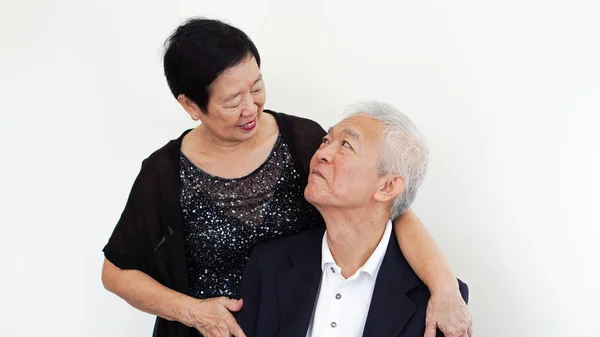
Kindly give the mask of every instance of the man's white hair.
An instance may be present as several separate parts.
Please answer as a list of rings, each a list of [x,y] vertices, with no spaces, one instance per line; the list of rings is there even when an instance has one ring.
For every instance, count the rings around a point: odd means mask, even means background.
[[[429,151],[422,134],[408,116],[390,104],[377,101],[367,101],[357,103],[349,107],[346,112],[347,117],[359,114],[365,114],[387,125],[381,137],[381,148],[377,168],[379,175],[394,174],[404,176],[406,183],[405,190],[394,199],[391,210],[390,218],[395,219],[407,210],[414,200],[418,189],[424,179],[427,169]]]

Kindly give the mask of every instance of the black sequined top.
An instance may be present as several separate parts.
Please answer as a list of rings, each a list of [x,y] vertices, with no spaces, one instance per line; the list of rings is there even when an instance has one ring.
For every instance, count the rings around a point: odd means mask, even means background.
[[[304,198],[303,191],[306,182],[300,180],[300,175],[295,169],[292,157],[284,140],[279,136],[267,160],[257,169],[245,177],[230,179],[213,176],[203,171],[192,163],[181,153],[180,158],[180,175],[181,187],[180,198],[183,214],[183,230],[191,296],[202,299],[221,296],[236,297],[243,270],[254,247],[265,240],[297,233],[319,223],[317,213]]]
[[[310,159],[319,147],[326,132],[319,124],[311,120],[265,109],[264,112],[273,115],[277,121],[281,139],[274,148],[268,161],[248,177],[240,179],[218,179],[196,169],[195,175],[183,167],[194,168],[181,155],[182,142],[188,130],[155,151],[142,162],[141,168],[134,182],[124,209],[103,251],[106,258],[121,269],[141,271],[167,287],[181,293],[194,295],[201,287],[197,281],[192,280],[194,290],[190,291],[190,279],[200,280],[200,274],[223,273],[225,269],[239,275],[234,269],[241,269],[239,260],[235,260],[229,255],[238,256],[229,245],[233,244],[234,232],[247,231],[257,242],[278,232],[293,232],[294,223],[298,228],[321,227],[325,225],[319,213],[304,201],[301,194],[307,181]],[[259,216],[257,222],[250,221],[249,226],[233,213],[234,208],[230,209],[231,213],[226,212],[224,206],[217,206],[217,199],[225,199],[226,195],[217,198],[217,182],[247,184],[263,188],[259,183],[251,183],[251,176],[258,175],[260,170],[276,172],[265,185],[271,186],[272,197],[263,198],[266,206],[254,208]],[[190,337],[195,330],[179,322],[157,317],[153,337]],[[235,293],[236,286],[231,285],[231,281],[215,280],[202,279],[206,284],[205,297],[221,294],[221,289],[230,288],[229,293]],[[221,212],[220,221],[205,219],[204,227],[200,225],[200,217],[189,217],[189,212],[200,212],[200,204],[215,213]],[[235,236],[235,245],[248,247],[242,254],[247,255],[253,245],[243,235]],[[198,245],[197,255],[193,258],[186,251],[192,251],[186,242],[195,235]],[[204,255],[207,260],[219,258],[225,262],[221,267],[210,261],[199,261]],[[215,232],[222,228],[223,238],[229,237],[232,241],[218,240]],[[213,187],[193,188],[195,181],[206,183]],[[267,169],[272,163],[283,165],[284,170]],[[196,207],[191,207],[192,201],[182,203],[181,196],[189,195]],[[188,265],[193,266],[203,266],[206,271],[196,267],[196,277],[193,270],[188,270]],[[186,226],[184,226],[183,207],[187,207]],[[289,215],[292,224],[286,226],[285,214]],[[235,200],[242,196],[243,189],[239,188]],[[193,227],[197,227],[198,231],[191,235]],[[281,200],[286,197],[296,202]],[[282,177],[285,183],[276,183]],[[286,204],[290,210],[284,214]],[[203,245],[207,249],[199,251]],[[200,175],[208,178],[201,180]],[[205,200],[206,205],[198,200]],[[301,211],[306,206],[308,211]]]

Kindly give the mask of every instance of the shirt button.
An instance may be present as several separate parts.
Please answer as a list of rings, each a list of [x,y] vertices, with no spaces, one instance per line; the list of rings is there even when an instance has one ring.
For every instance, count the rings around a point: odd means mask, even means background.
[[[334,328],[338,325],[337,324],[336,322],[332,322],[331,325],[332,328]]]
[[[340,300],[342,296],[340,295],[342,294],[336,294],[335,298],[339,300],[339,298]]]

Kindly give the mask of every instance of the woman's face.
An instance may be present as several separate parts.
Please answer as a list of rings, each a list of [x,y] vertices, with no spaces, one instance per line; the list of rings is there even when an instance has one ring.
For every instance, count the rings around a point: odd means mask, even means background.
[[[254,57],[249,57],[239,64],[225,70],[210,86],[211,95],[207,107],[207,114],[200,113],[198,117],[206,129],[214,136],[221,140],[237,142],[248,140],[256,133],[263,110],[266,98],[266,93],[260,70]]]

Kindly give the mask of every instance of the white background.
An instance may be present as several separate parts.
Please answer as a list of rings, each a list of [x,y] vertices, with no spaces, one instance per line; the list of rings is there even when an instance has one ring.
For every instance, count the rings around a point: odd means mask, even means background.
[[[2,0],[0,7],[0,319],[2,336],[150,336],[154,320],[103,289],[100,278],[103,247],[119,216],[142,159],[193,124],[170,94],[161,69],[162,41],[188,16],[201,15],[223,19],[245,30],[257,45],[263,58],[263,71],[268,91],[268,108],[314,119],[326,128],[338,121],[345,106],[359,99],[387,100],[408,113],[427,136],[432,151],[431,168],[414,207],[446,254],[456,275],[468,283],[477,337],[600,336],[599,244],[600,136],[600,4],[597,0],[399,1],[242,1]]]

